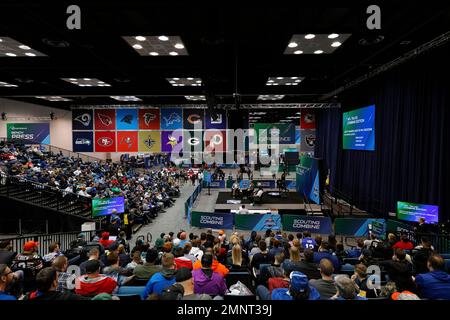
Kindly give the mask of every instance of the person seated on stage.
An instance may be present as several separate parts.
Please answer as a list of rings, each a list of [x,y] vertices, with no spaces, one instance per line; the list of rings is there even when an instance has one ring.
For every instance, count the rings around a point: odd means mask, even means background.
[[[253,201],[252,205],[254,205],[256,203],[260,203],[262,202],[262,198],[264,193],[263,189],[260,186],[259,189],[254,193],[253,197]]]
[[[255,189],[255,186],[253,182],[250,182],[249,187],[243,190],[242,192],[243,196],[249,198],[250,196],[251,198],[253,194]]]
[[[240,194],[240,190],[238,181],[236,180],[233,184],[231,190],[232,188],[232,197],[234,198]]]

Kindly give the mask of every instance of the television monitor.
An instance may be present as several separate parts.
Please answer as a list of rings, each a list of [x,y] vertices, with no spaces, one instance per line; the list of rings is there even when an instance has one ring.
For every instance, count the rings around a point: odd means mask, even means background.
[[[111,215],[113,210],[117,210],[117,213],[123,213],[124,211],[124,197],[112,197],[110,198],[100,198],[92,199],[92,217],[97,217],[102,216]]]
[[[420,204],[398,201],[397,204],[397,219],[407,221],[418,222],[420,218],[424,218],[426,223],[438,223],[439,219],[438,213],[439,207],[435,205]]]
[[[343,113],[343,149],[358,150],[362,150],[375,151],[375,104],[370,106]]]

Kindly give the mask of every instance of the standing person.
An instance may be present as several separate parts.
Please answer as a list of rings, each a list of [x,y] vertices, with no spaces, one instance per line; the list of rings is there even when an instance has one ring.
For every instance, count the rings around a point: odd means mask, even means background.
[[[239,209],[238,214],[249,214],[249,211],[243,203]]]
[[[304,231],[303,234],[303,239],[301,240],[302,246],[305,249],[309,249],[314,250],[314,249],[316,245],[316,241],[312,238],[311,237],[311,233],[308,231]]]
[[[3,240],[5,241],[0,241],[0,264],[2,264],[11,265],[17,253],[12,251],[12,245],[10,240]]]
[[[198,181],[200,185],[202,185],[204,176],[203,171],[199,171],[198,176]]]

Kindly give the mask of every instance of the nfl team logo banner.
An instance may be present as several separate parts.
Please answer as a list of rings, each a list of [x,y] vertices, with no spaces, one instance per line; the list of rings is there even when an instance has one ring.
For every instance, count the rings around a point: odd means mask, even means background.
[[[208,129],[226,129],[227,127],[226,111],[224,110],[211,110],[207,109],[205,113],[205,128]]]
[[[159,130],[160,128],[160,113],[159,109],[139,109],[138,111],[139,123],[139,129],[144,130]]]
[[[314,111],[310,111],[302,110],[301,113],[300,128],[303,129],[314,129],[316,128],[315,121],[315,115]]]
[[[183,134],[183,142],[184,146],[183,149],[187,152],[202,152],[203,150],[203,131],[201,130],[191,131],[187,131],[185,130]]]
[[[183,127],[186,129],[203,129],[204,125],[204,109],[184,109],[183,112]]]
[[[170,153],[173,152],[177,153],[183,150],[183,134],[182,130],[177,130],[175,131],[161,131],[161,151]]]
[[[117,109],[116,112],[116,122],[117,130],[138,130],[138,113],[137,109]]]
[[[261,214],[245,215],[241,215],[237,214],[235,217],[235,228],[240,230],[264,231],[269,229],[274,230],[281,230],[281,216],[276,214]]]
[[[204,133],[205,142],[205,146],[204,151],[206,152],[210,152],[214,151],[218,152],[222,152],[226,151],[226,131],[212,130],[206,130]]]
[[[7,123],[7,140],[17,140],[21,141],[25,143],[35,143],[50,144],[50,128],[49,123]]]
[[[167,109],[161,109],[161,114],[160,119],[161,127],[160,125],[161,130],[165,130],[172,131],[179,129],[182,129],[183,125],[183,114],[182,109],[174,108],[169,108]]]
[[[201,228],[220,229],[224,229],[233,230],[233,214],[229,213],[210,213],[204,212],[192,211],[191,216],[191,225],[197,227]]]
[[[301,144],[300,148],[301,152],[313,152],[315,148],[316,133],[315,130],[301,130]]]
[[[139,131],[139,142],[138,146],[139,152],[160,152],[161,150],[161,141],[160,132],[158,131]]]
[[[73,110],[72,111],[72,130],[92,130],[93,128],[93,110],[81,109],[75,109]]]
[[[136,131],[118,131],[117,134],[117,151],[120,152],[138,152],[138,132]]]
[[[116,128],[116,119],[115,110],[113,109],[99,109],[94,111],[94,124],[95,130],[115,130]]]
[[[94,150],[94,141],[93,132],[91,131],[84,132],[80,131],[74,131],[72,134],[72,138],[73,146],[72,150],[75,152],[93,152]]]
[[[332,227],[332,223],[331,218],[327,217],[302,216],[298,215],[283,215],[282,218],[283,231],[295,232],[299,232],[310,231],[311,233],[324,234],[329,234],[333,233]]]
[[[116,152],[116,133],[113,131],[95,131],[95,139],[94,137],[95,145],[95,152]]]

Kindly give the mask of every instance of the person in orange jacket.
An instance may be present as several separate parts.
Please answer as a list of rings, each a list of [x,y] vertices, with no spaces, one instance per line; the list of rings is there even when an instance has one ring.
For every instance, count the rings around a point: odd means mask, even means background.
[[[214,258],[213,261],[211,268],[214,271],[212,272],[217,272],[223,276],[224,277],[229,273],[229,269],[227,268],[217,260],[215,256],[212,248],[208,248],[205,250],[205,254],[209,253],[213,255]],[[202,268],[202,265],[200,260],[198,260],[194,263],[193,267],[193,271],[194,270]]]

